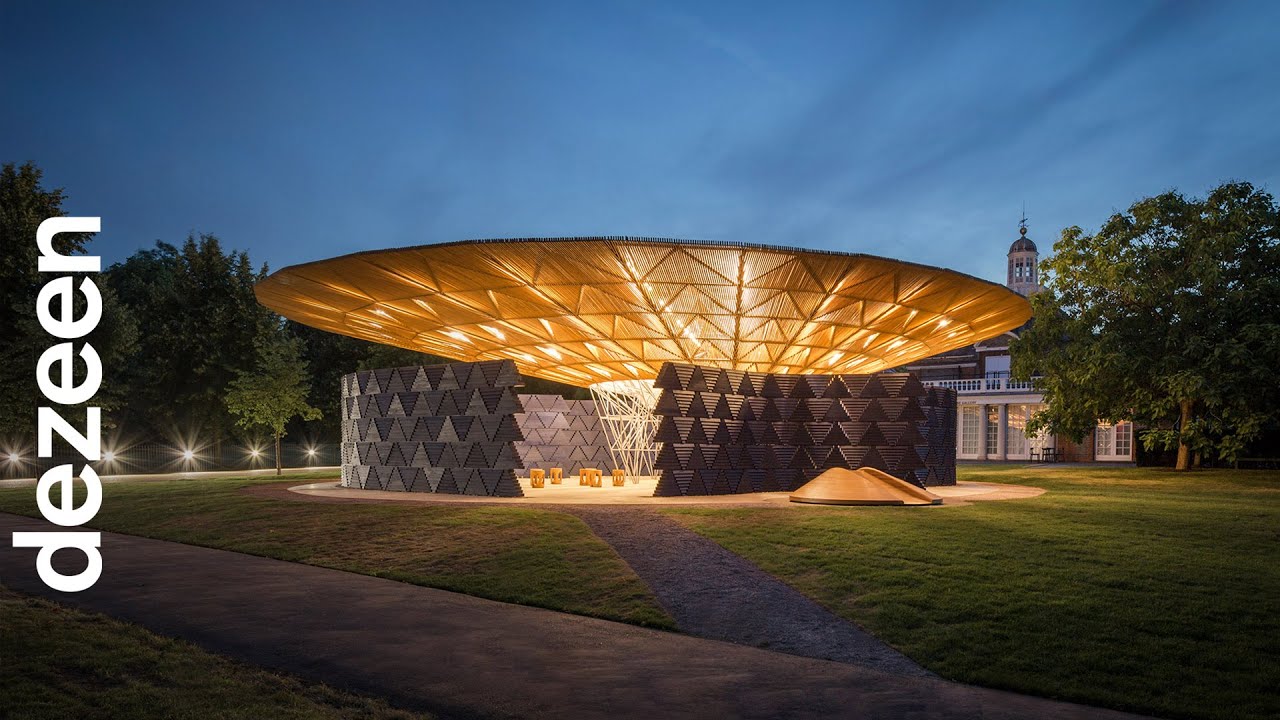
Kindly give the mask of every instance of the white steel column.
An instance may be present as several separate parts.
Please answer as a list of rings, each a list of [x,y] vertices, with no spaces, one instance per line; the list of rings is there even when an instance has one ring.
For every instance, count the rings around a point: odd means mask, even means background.
[[[590,389],[616,466],[624,470],[633,482],[639,482],[638,477],[652,475],[658,449],[654,439],[660,419],[653,412],[661,391],[653,387],[652,380],[618,380],[592,384]]]

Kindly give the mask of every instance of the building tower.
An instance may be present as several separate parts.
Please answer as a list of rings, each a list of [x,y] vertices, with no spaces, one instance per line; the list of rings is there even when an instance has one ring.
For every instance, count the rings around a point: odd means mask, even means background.
[[[1038,250],[1034,242],[1027,237],[1026,214],[1020,221],[1020,237],[1012,243],[1008,252],[1007,279],[1006,286],[1024,296],[1029,296],[1041,289],[1038,280]]]

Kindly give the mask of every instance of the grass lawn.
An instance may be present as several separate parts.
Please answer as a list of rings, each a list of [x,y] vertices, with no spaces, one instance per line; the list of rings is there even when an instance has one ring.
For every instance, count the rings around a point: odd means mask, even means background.
[[[10,720],[61,718],[95,719],[118,718],[169,720],[214,718],[256,720],[264,718],[291,719],[422,718],[426,716],[394,709],[381,701],[357,696],[245,665],[206,652],[186,642],[165,638],[128,624],[20,595],[0,586],[0,708],[0,715]]]
[[[1030,468],[1015,466],[961,466],[960,479],[1035,485],[1050,491],[1035,499],[932,508],[666,509],[668,515],[764,568],[836,612],[857,622],[946,678],[1046,696],[1173,717],[1204,718],[1280,718],[1280,473],[1269,471],[1206,471],[1183,475],[1160,469]]]
[[[554,511],[511,507],[345,504],[290,501],[245,495],[239,489],[252,484],[280,481],[273,478],[232,478],[104,484],[103,508],[89,525],[95,528],[230,550],[368,574],[504,601],[670,629],[674,624],[645,585],[615,552],[576,517]],[[0,510],[38,516],[33,487],[0,490]]]

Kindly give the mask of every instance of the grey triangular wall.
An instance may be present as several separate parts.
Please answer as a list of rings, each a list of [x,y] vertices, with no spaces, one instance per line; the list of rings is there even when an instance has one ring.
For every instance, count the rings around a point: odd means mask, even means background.
[[[357,488],[418,492],[522,496],[515,471],[522,466],[515,444],[522,439],[516,416],[524,413],[515,389],[520,377],[512,361],[505,360],[372,370],[349,374],[342,378],[342,486]]]
[[[875,467],[919,486],[955,484],[956,393],[952,390],[925,387],[912,375],[898,372],[869,375],[772,375],[666,363],[654,384],[662,391],[654,412],[662,418],[655,439],[660,443],[655,467],[661,473],[655,495],[693,495],[794,490],[831,467]]]

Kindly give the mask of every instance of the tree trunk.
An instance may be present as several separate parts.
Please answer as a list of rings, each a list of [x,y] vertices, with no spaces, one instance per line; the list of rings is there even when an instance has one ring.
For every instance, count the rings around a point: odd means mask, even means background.
[[[277,475],[282,475],[281,443],[281,437],[280,433],[275,433],[275,455]]]
[[[1175,470],[1189,470],[1191,465],[1191,450],[1187,442],[1187,433],[1192,417],[1192,410],[1193,404],[1191,400],[1182,400],[1180,405],[1181,417],[1179,432],[1179,443],[1176,466]]]

